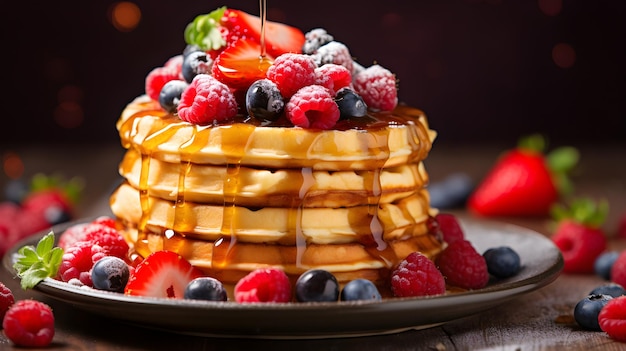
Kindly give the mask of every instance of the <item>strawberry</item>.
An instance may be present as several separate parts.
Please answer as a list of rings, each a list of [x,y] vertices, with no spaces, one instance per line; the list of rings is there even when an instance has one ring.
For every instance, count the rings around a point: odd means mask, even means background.
[[[586,274],[594,272],[594,264],[597,258],[606,250],[607,240],[602,227],[608,212],[608,205],[606,201],[595,202],[589,199],[582,198],[572,201],[571,206],[556,205],[552,208],[552,213],[558,224],[556,229],[552,236],[552,240],[562,253],[564,261],[563,271],[567,273],[582,273]]]
[[[260,56],[261,52],[261,47],[259,43],[255,41],[241,38],[229,46],[220,53],[215,60],[212,67],[212,74],[216,79],[234,89],[247,89],[254,81],[265,78],[267,70],[271,64],[273,58],[269,56],[263,58]]]
[[[168,298],[183,298],[185,289],[188,283],[194,279],[203,276],[202,272],[197,268],[193,266],[185,259],[181,256],[171,251],[156,251],[147,257],[139,264],[131,275],[125,289],[124,293],[128,295],[157,297]]]
[[[299,29],[283,23],[269,21],[265,21],[265,40],[266,52],[271,56],[276,57],[284,53],[301,53],[302,48],[305,41],[304,33]],[[239,39],[244,38],[261,43],[261,18],[239,10],[227,8],[225,11],[220,24],[228,29],[226,41],[230,43]]]
[[[488,216],[548,216],[552,205],[563,195],[571,191],[571,185],[566,174],[576,165],[578,158],[578,153],[576,149],[569,147],[563,147],[553,150],[548,156],[543,153],[545,142],[543,137],[539,135],[533,135],[521,140],[517,148],[505,152],[470,196],[467,205],[469,210],[477,215]]]

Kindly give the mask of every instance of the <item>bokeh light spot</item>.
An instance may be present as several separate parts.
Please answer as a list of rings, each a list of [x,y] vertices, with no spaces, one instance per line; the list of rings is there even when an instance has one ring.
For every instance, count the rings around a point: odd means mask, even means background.
[[[540,11],[549,16],[554,16],[559,15],[562,9],[562,0],[538,0],[538,4]]]
[[[57,124],[61,127],[67,129],[72,129],[78,127],[83,123],[84,119],[84,115],[82,107],[78,103],[71,101],[67,101],[65,102],[61,102],[56,108],[54,112],[54,119]]]
[[[22,160],[18,154],[14,152],[7,152],[3,158],[3,168],[4,172],[9,178],[13,179],[17,179],[21,177],[24,172],[24,165]]]
[[[113,26],[118,30],[122,32],[129,32],[135,29],[138,25],[141,19],[142,14],[140,9],[135,3],[129,2],[118,2],[113,4],[111,8],[110,15],[110,20]]]
[[[571,45],[564,43],[559,43],[554,46],[552,50],[552,58],[554,62],[558,67],[563,68],[571,68],[575,63],[576,59],[576,55],[575,51]]]

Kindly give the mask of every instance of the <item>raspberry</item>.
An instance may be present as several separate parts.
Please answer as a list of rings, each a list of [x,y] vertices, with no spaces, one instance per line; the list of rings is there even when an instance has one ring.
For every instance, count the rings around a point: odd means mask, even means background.
[[[54,324],[55,319],[51,308],[44,303],[30,299],[17,301],[7,312],[2,323],[5,336],[17,346],[28,347],[43,347],[47,346],[51,343],[55,333]]]
[[[342,88],[351,86],[352,80],[352,76],[349,70],[343,66],[334,64],[326,64],[326,65],[319,67],[315,69],[316,79],[315,84],[323,86],[330,90],[332,95],[334,95]]]
[[[3,319],[5,314],[13,303],[15,302],[14,296],[11,290],[7,287],[1,282],[0,283],[0,320],[2,320]]]
[[[291,98],[285,106],[286,115],[295,126],[306,128],[329,129],[335,125],[341,115],[338,107],[327,88],[317,85],[309,85],[299,90]]]
[[[626,288],[626,251],[622,251],[618,257],[614,262],[612,267],[610,275],[612,281]]]
[[[613,339],[617,341],[626,342],[626,296],[621,296],[612,299],[602,308],[598,316],[598,321],[601,329],[609,335]]]
[[[103,251],[106,255],[114,256],[125,260],[129,250],[129,246],[124,239],[116,229],[100,224],[90,224],[85,230],[84,240],[101,247]]]
[[[597,258],[605,251],[607,243],[605,233],[599,228],[593,228],[579,223],[572,220],[563,220],[552,237],[553,241],[563,254],[564,264],[563,272],[568,273],[583,273],[585,274],[594,273],[594,265]]]
[[[145,84],[145,90],[147,95],[154,101],[158,101],[159,95],[162,88],[166,83],[172,80],[180,80],[180,72],[172,65],[167,67],[158,67],[149,72],[146,77]]]
[[[322,46],[334,40],[334,37],[328,33],[325,29],[321,28],[315,28],[305,34],[305,42],[302,49],[303,53],[310,55],[314,53]]]
[[[256,269],[243,278],[236,284],[234,292],[236,301],[240,303],[269,302],[289,302],[291,299],[291,285],[288,277],[282,270],[275,268]]]
[[[334,64],[341,65],[348,69],[351,73],[353,70],[353,60],[349,50],[346,45],[340,42],[332,41],[325,44],[318,48],[316,52],[312,55],[314,59],[316,64],[320,67],[327,64]]]
[[[413,252],[406,257],[393,271],[391,277],[391,287],[393,295],[397,297],[424,296],[437,295],[444,294],[446,290],[445,281],[441,273],[430,259],[424,255],[418,252]]]
[[[93,220],[91,223],[96,224],[101,224],[114,229],[117,229],[117,224],[116,220],[110,217],[106,216],[100,216]]]
[[[371,108],[386,111],[392,111],[396,106],[398,101],[395,75],[388,70],[379,65],[372,65],[355,76],[354,83],[355,91],[361,95],[366,103]]]
[[[99,246],[87,241],[81,241],[74,244],[65,249],[57,275],[61,281],[68,282],[72,279],[77,279],[83,284],[92,288],[93,284],[91,278],[91,270],[95,262],[104,257],[107,256],[103,249]]]
[[[180,79],[180,80],[184,79],[182,75],[182,67],[184,58],[185,57],[181,54],[173,56],[172,57],[168,59],[164,65],[165,68],[172,69],[179,73],[179,75],[178,79]]]
[[[489,280],[489,275],[485,259],[481,254],[480,255],[468,240],[456,240],[449,244],[441,253],[435,261],[449,285],[466,289],[479,289],[485,287]]]
[[[77,242],[86,240],[85,239],[86,230],[89,225],[88,223],[81,223],[70,226],[59,236],[58,244],[57,244],[60,248],[65,249],[70,246]]]
[[[211,76],[206,74],[198,74],[183,93],[178,106],[178,114],[181,119],[190,123],[205,125],[218,121],[223,121],[236,115],[237,111],[237,103],[235,97],[228,87]]]
[[[287,99],[296,93],[299,89],[310,85],[315,84],[316,78],[315,70],[317,66],[311,56],[301,54],[288,53],[278,56],[273,64],[269,67],[266,74],[267,78],[274,82],[278,87],[282,96]]]
[[[440,213],[436,215],[435,219],[442,234],[444,241],[449,244],[457,240],[465,240],[464,233],[457,219],[454,215],[447,213]]]

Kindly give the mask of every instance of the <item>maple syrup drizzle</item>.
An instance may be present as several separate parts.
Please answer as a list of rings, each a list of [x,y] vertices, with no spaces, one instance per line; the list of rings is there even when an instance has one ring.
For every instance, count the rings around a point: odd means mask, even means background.
[[[260,55],[261,59],[265,58],[266,54],[265,30],[266,28],[266,0],[260,0],[259,5],[260,3],[260,14],[261,24],[260,41],[261,51]]]

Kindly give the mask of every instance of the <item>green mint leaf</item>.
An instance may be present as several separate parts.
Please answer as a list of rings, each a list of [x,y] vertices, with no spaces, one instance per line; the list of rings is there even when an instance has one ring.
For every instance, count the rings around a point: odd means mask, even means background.
[[[196,45],[203,50],[216,50],[226,45],[226,43],[219,29],[221,20],[226,10],[225,6],[217,9],[208,14],[198,16],[185,28],[184,37],[187,44],[192,45]]]
[[[57,273],[62,260],[63,250],[54,246],[54,234],[52,231],[38,241],[36,248],[31,245],[27,245],[19,249],[17,254],[17,258],[13,266],[21,280],[21,285],[23,289],[33,288],[41,281],[47,277],[54,277]]]

